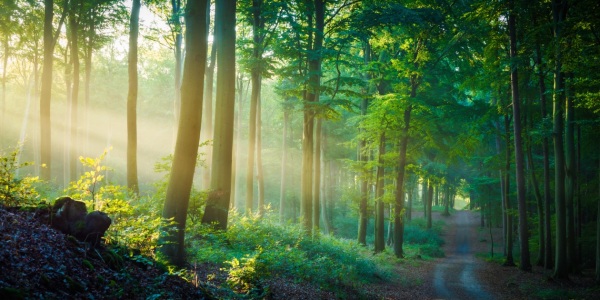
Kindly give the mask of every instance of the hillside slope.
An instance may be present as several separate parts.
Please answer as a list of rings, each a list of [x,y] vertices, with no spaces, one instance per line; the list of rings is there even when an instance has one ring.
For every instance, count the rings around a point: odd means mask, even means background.
[[[85,245],[73,238],[63,234],[48,226],[39,212],[35,213],[0,207],[0,299],[56,299],[60,298],[99,299],[115,298],[138,299],[201,299],[206,298],[202,292],[192,284],[177,276],[170,275],[156,266],[157,264],[141,256],[130,258],[128,254],[112,250],[98,250],[86,251]]]

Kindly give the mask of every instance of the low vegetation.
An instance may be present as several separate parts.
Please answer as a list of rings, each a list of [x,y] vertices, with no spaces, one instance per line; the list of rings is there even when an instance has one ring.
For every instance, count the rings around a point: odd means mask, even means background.
[[[227,231],[219,231],[199,223],[206,196],[203,192],[194,190],[189,210],[186,240],[189,268],[181,270],[168,266],[156,250],[159,245],[160,231],[169,220],[161,219],[160,212],[168,171],[161,182],[157,183],[155,194],[137,197],[122,186],[113,185],[105,180],[105,175],[112,170],[101,164],[107,152],[96,158],[80,158],[81,163],[86,170],[78,180],[72,183],[62,192],[85,202],[88,207],[105,211],[114,220],[105,237],[107,247],[102,254],[88,256],[82,252],[81,268],[91,270],[101,269],[103,264],[108,268],[120,270],[132,264],[153,267],[149,276],[166,276],[177,275],[206,294],[230,298],[260,298],[271,292],[271,285],[286,283],[299,284],[324,293],[361,295],[369,290],[364,288],[368,284],[389,282],[398,279],[393,267],[408,261],[395,258],[392,253],[386,252],[374,255],[371,248],[360,245],[352,239],[323,234],[308,235],[299,224],[281,224],[276,220],[276,214],[268,213],[264,216],[244,216],[233,210],[230,216],[231,220]],[[2,173],[10,174],[0,184],[0,188],[3,192],[0,204],[4,207],[19,207],[28,211],[43,211],[59,193],[33,178],[15,176],[15,171],[28,164],[17,164],[18,149],[0,156]],[[415,220],[406,226],[406,256],[411,264],[423,258],[444,256],[441,248],[443,241],[439,236],[443,223],[436,222],[433,230],[424,230],[425,223]],[[14,287],[1,280],[3,291],[8,291]],[[165,172],[164,162],[156,165],[157,172]],[[54,243],[68,243],[69,239],[54,238]],[[159,295],[173,295],[166,291],[154,290]],[[81,282],[82,290],[94,286]],[[36,230],[30,225],[27,230]],[[156,268],[166,275],[160,275]]]

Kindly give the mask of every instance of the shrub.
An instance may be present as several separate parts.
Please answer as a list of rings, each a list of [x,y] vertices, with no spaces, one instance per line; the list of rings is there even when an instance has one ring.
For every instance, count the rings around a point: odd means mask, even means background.
[[[32,165],[31,162],[20,163],[19,161],[20,151],[18,146],[7,154],[0,150],[0,204],[7,206],[33,206],[39,203],[39,195],[33,185],[39,181],[38,177],[32,177],[28,176],[21,178],[16,175],[19,169]]]

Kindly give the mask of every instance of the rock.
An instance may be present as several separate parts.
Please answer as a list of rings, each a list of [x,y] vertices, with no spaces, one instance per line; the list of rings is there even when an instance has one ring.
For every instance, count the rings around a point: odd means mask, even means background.
[[[102,237],[111,224],[111,220],[106,213],[98,211],[93,211],[85,216],[85,228],[81,235],[81,239],[87,242],[90,242],[94,247],[99,244]]]
[[[84,202],[75,200],[69,197],[60,197],[54,204],[52,208],[51,221],[51,226],[64,233],[71,235],[82,241],[90,243],[94,247],[99,245],[100,241],[104,234],[111,224],[111,220],[106,213],[98,211],[88,213]]]

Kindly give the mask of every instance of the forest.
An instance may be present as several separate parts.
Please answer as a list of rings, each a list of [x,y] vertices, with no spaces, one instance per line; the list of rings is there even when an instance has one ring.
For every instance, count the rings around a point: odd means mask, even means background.
[[[196,0],[0,0],[0,241],[0,298],[84,298],[329,299],[594,298],[600,295],[600,27],[600,2],[592,0]],[[45,229],[65,195],[84,203],[87,210],[101,212],[111,220],[101,245],[71,241]],[[99,273],[91,283],[73,271],[22,271],[23,264],[49,264],[20,250],[25,235],[46,236],[50,246],[32,244],[27,251],[57,247],[87,254],[72,256],[78,268]],[[475,283],[450,284],[456,256],[464,266],[462,276]],[[39,290],[34,282],[47,282]],[[52,210],[49,221],[42,215]]]

